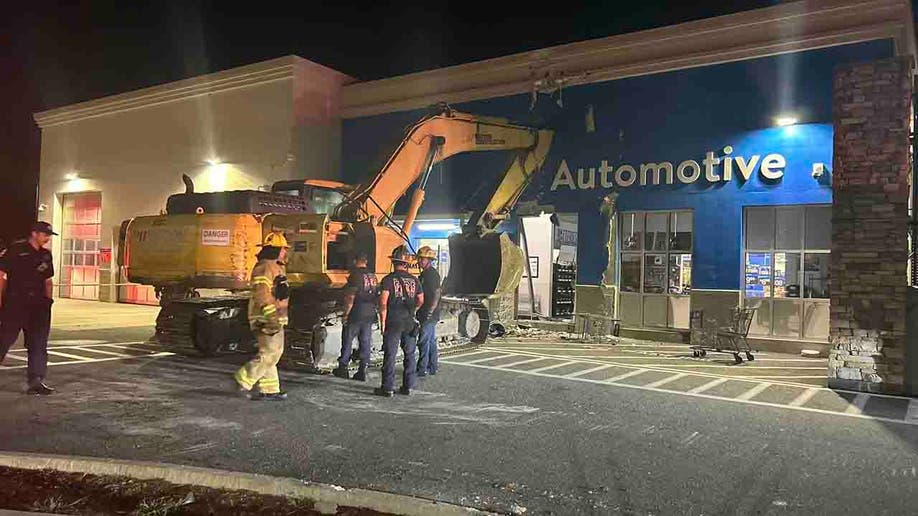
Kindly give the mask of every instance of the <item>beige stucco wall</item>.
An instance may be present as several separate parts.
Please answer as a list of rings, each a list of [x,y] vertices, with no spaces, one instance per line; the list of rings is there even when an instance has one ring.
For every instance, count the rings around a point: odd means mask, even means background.
[[[61,195],[70,192],[98,191],[102,193],[102,246],[117,250],[112,234],[122,221],[138,215],[158,214],[171,194],[184,191],[182,173],[194,178],[197,191],[256,189],[278,180],[305,177],[336,178],[341,144],[341,123],[336,111],[338,91],[346,76],[292,56],[288,74],[233,88],[208,92],[185,98],[171,98],[165,102],[132,105],[126,110],[108,109],[102,114],[42,126],[39,203],[47,208],[39,216],[60,228],[62,224]],[[114,291],[102,288],[102,299],[114,299]],[[115,264],[104,278],[117,278]],[[53,252],[60,259],[60,241],[54,243]],[[76,172],[80,179],[66,178]]]

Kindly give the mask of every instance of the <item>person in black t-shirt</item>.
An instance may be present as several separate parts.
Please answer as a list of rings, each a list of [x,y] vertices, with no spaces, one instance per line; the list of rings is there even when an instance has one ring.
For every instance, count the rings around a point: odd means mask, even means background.
[[[53,281],[54,271],[51,252],[44,248],[55,233],[47,222],[39,222],[33,225],[29,240],[12,245],[0,259],[0,363],[18,337],[20,332],[24,332],[28,358],[27,374],[28,382],[28,394],[48,395],[55,391],[44,383],[47,371],[47,343],[50,330]]]
[[[377,318],[378,288],[377,279],[375,273],[367,268],[368,261],[366,253],[360,253],[355,260],[355,267],[351,272],[348,278],[344,302],[344,317],[345,325],[342,332],[342,346],[337,368],[332,371],[334,375],[341,378],[348,378],[348,364],[351,360],[353,341],[356,336],[359,343],[359,368],[352,378],[359,381],[366,381],[366,372],[369,365],[372,339],[372,326]]]
[[[438,354],[436,334],[436,328],[440,313],[441,279],[437,269],[433,265],[436,255],[434,250],[428,246],[422,246],[417,253],[418,262],[422,270],[420,280],[424,295],[424,303],[418,311],[418,319],[420,323],[420,333],[418,343],[419,359],[418,357],[417,373],[419,377],[436,374],[438,367]]]
[[[404,355],[402,385],[399,392],[408,396],[415,383],[416,353],[416,342],[418,334],[417,310],[424,303],[424,296],[419,280],[407,271],[407,267],[410,255],[405,245],[394,248],[391,258],[395,271],[382,279],[379,303],[381,330],[383,334],[383,346],[384,356],[381,387],[374,390],[374,394],[390,397],[394,394],[395,372],[395,359],[400,345]]]

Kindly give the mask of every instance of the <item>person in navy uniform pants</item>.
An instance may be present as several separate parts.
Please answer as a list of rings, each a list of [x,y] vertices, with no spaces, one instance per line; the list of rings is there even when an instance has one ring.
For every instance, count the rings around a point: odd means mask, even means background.
[[[438,367],[438,355],[436,329],[440,314],[439,302],[441,295],[441,279],[439,273],[432,263],[436,258],[436,252],[429,246],[422,246],[417,253],[418,263],[422,270],[419,278],[422,285],[424,297],[424,303],[418,311],[418,319],[421,325],[418,346],[419,355],[417,367],[417,376],[422,377],[436,374]]]
[[[28,354],[27,376],[28,380],[27,394],[48,395],[55,391],[44,382],[47,372],[47,343],[50,330],[53,281],[54,271],[51,252],[44,248],[55,233],[47,222],[39,222],[33,225],[28,241],[13,244],[0,259],[0,364],[22,331],[25,336],[25,344]]]
[[[355,259],[355,267],[351,272],[348,278],[344,302],[344,315],[345,325],[342,332],[342,346],[338,367],[332,371],[334,375],[341,378],[348,378],[348,364],[351,359],[352,349],[354,338],[358,338],[359,348],[359,367],[352,379],[359,381],[366,381],[366,374],[370,359],[372,339],[372,326],[377,318],[377,305],[379,296],[377,278],[374,272],[367,269],[368,259],[366,253],[359,253]]]
[[[400,345],[404,355],[402,383],[399,393],[408,396],[415,383],[416,367],[416,345],[419,329],[416,313],[424,301],[424,296],[419,280],[407,271],[407,267],[411,256],[406,246],[402,245],[394,249],[390,257],[395,271],[384,277],[381,283],[379,305],[381,330],[383,335],[383,346],[384,358],[382,372],[382,386],[374,390],[374,394],[387,397],[394,396],[395,372],[395,360]]]

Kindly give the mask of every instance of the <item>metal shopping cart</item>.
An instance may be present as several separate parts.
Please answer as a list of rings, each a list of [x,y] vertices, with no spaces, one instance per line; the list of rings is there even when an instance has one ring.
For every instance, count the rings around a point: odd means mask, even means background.
[[[737,307],[731,310],[730,326],[716,327],[712,325],[705,327],[703,319],[703,311],[693,311],[691,319],[692,352],[694,357],[705,357],[708,351],[732,354],[736,364],[744,362],[741,354],[745,354],[747,360],[752,362],[755,358],[747,338],[756,308],[747,308]]]

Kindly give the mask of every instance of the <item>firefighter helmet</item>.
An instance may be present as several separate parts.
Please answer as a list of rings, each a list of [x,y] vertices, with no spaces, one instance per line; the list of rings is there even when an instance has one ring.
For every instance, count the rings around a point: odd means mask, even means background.
[[[429,246],[425,245],[418,249],[416,256],[419,259],[424,258],[433,260],[436,259],[436,252]]]
[[[394,248],[390,256],[390,260],[394,262],[404,263],[406,264],[411,261],[411,255],[406,245],[401,245],[395,248]]]
[[[262,244],[259,245],[262,247],[275,247],[288,248],[290,247],[288,243],[286,238],[283,233],[275,232],[270,232],[265,236]]]

